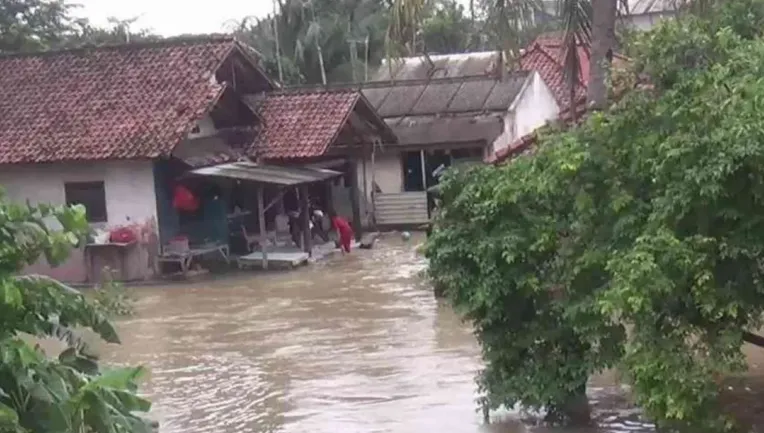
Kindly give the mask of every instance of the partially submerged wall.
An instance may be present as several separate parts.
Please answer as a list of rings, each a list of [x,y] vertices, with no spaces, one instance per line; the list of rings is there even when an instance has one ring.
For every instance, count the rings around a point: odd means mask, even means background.
[[[0,170],[0,185],[6,192],[10,200],[22,203],[28,201],[33,204],[42,203],[61,205],[66,204],[64,184],[70,182],[104,182],[107,220],[103,222],[93,223],[93,227],[107,230],[119,227],[130,227],[138,236],[137,245],[130,247],[125,268],[129,279],[140,279],[152,277],[155,273],[158,247],[156,201],[154,190],[153,162],[148,161],[110,161],[86,163],[64,163],[5,166]],[[73,251],[69,259],[59,267],[51,268],[44,259],[27,268],[26,272],[43,274],[68,282],[81,283],[87,281],[87,265],[83,248]],[[106,257],[93,261],[94,269],[99,269],[114,262]]]

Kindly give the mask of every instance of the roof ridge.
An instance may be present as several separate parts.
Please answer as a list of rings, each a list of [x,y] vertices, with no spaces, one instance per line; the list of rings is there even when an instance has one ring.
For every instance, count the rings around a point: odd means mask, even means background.
[[[202,35],[186,35],[157,39],[159,40],[149,40],[121,43],[113,43],[97,45],[95,44],[83,44],[75,47],[71,47],[41,51],[6,53],[0,52],[0,60],[17,58],[44,57],[78,53],[78,52],[120,50],[131,50],[183,45],[195,45],[213,43],[240,43],[237,38],[232,35],[224,34],[204,34]]]
[[[456,53],[437,53],[429,54],[426,56],[423,54],[408,56],[392,59],[394,61],[404,61],[402,62],[419,60],[426,61],[427,57],[433,60],[437,60],[448,57],[461,56],[488,55],[493,55],[498,53],[498,50],[481,50],[479,51],[471,51]],[[384,65],[389,59],[382,59]]]

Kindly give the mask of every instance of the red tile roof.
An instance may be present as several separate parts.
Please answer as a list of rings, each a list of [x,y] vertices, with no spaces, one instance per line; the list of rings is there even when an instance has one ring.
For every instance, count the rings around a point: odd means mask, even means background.
[[[564,75],[564,52],[561,39],[551,35],[542,35],[533,42],[520,58],[521,69],[529,71],[536,70],[553,93],[559,105],[563,109],[569,105],[569,87]],[[580,45],[577,50],[581,65],[581,69],[577,75],[577,84],[576,97],[585,96],[589,73],[589,50]]]
[[[0,56],[0,87],[3,91],[0,105],[0,164],[52,162],[59,161],[152,158],[168,154],[219,96],[223,89],[212,78],[220,64],[236,44],[235,40],[221,36],[189,39],[176,39],[152,43],[87,48],[27,55]]]
[[[539,36],[526,50],[520,59],[521,69],[526,70],[536,70],[553,93],[561,110],[559,120],[566,123],[571,122],[573,118],[570,108],[569,88],[564,76],[564,60],[563,37],[558,33],[548,33]],[[580,70],[578,76],[578,85],[576,91],[576,118],[579,119],[586,114],[586,92],[588,85],[590,65],[590,50],[580,43],[577,48],[580,64]],[[517,140],[509,146],[490,156],[486,161],[490,163],[500,163],[524,152],[536,143],[537,136],[534,131]],[[620,61],[627,61],[626,57],[616,54],[614,58]]]
[[[310,158],[322,156],[336,139],[351,114],[358,104],[363,104],[368,111],[377,116],[364,96],[357,90],[344,89],[334,90],[312,90],[305,89],[270,93],[263,96],[257,96],[249,99],[248,103],[257,110],[263,120],[264,125],[263,129],[254,142],[251,153],[266,159],[287,159]],[[379,127],[388,128],[381,119],[376,119]]]

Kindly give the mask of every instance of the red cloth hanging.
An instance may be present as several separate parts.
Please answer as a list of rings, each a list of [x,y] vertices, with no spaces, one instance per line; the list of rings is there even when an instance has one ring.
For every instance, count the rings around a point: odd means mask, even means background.
[[[199,201],[189,189],[183,185],[176,185],[174,189],[173,198],[173,206],[175,209],[187,212],[195,212],[199,207]]]

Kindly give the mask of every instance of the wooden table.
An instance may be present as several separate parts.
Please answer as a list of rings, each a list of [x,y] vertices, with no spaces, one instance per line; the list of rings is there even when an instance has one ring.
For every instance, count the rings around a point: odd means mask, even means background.
[[[230,252],[229,245],[225,244],[215,244],[213,245],[204,245],[195,247],[183,252],[174,252],[162,254],[159,258],[159,262],[172,263],[178,263],[183,274],[185,274],[189,271],[194,258],[203,256],[212,253],[220,253],[226,262],[226,263],[230,263]]]
[[[110,242],[101,244],[91,243],[85,245],[85,253],[87,258],[87,275],[88,281],[92,283],[98,281],[98,276],[94,274],[95,270],[94,259],[96,255],[95,250],[100,250],[115,249],[119,252],[120,268],[120,280],[127,280],[129,277],[127,266],[127,253],[130,248],[138,243],[135,241],[127,243]]]

